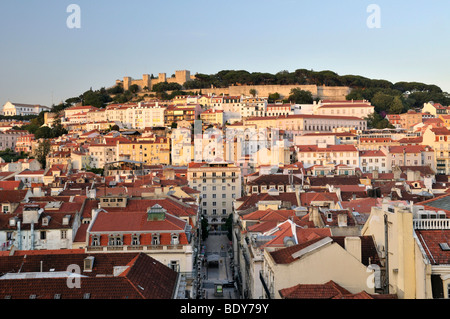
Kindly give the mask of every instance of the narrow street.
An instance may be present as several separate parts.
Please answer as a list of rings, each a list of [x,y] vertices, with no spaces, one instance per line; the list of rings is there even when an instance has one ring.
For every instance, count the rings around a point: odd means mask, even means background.
[[[232,252],[230,242],[227,236],[222,234],[216,234],[212,231],[204,243],[205,260],[201,268],[201,285],[202,299],[237,299],[238,297],[234,283],[230,265],[232,262]],[[216,285],[218,284],[223,285],[223,294],[216,294]]]

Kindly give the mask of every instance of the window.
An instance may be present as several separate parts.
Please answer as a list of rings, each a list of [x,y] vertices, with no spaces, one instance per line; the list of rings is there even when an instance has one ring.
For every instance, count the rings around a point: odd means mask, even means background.
[[[42,240],[46,240],[46,231],[41,231],[40,234],[40,239]]]
[[[61,230],[61,239],[67,239],[67,230]]]
[[[132,238],[131,245],[136,246],[140,245],[139,235],[135,234],[137,235],[133,235]]]
[[[179,266],[178,261],[170,261],[170,264],[168,265],[170,269],[171,268],[174,271],[178,272],[179,270]]]
[[[153,234],[152,237],[152,245],[159,245],[160,243],[160,238],[159,234]]]
[[[171,237],[171,244],[174,245],[178,245],[179,243],[179,235],[177,234],[172,234]]]
[[[109,242],[109,246],[122,246],[123,244],[123,239],[121,235],[110,235]]]
[[[100,246],[100,236],[98,235],[96,235],[92,237],[92,246]]]

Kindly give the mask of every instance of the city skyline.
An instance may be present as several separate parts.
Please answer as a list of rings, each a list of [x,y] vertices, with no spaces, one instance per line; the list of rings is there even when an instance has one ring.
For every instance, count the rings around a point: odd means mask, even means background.
[[[336,3],[329,1],[314,2],[306,1],[255,1],[212,3],[205,1],[173,2],[153,1],[134,1],[130,4],[113,1],[46,1],[0,3],[0,31],[4,49],[2,53],[0,89],[0,103],[12,102],[51,105],[79,95],[88,90],[111,86],[125,76],[139,78],[145,73],[153,74],[166,73],[170,76],[175,70],[186,69],[194,73],[214,74],[222,70],[241,70],[274,73],[284,70],[293,71],[297,69],[330,70],[342,75],[351,74],[394,82],[405,81],[439,85],[443,91],[450,92],[450,81],[445,76],[449,68],[445,57],[450,45],[440,38],[450,27],[444,20],[450,4],[438,2],[403,1],[392,3],[385,1],[347,1]],[[72,2],[80,7],[80,28],[68,28],[67,20],[71,14],[67,9]],[[372,3],[380,8],[380,28],[370,28],[367,23],[372,13],[367,10]]]

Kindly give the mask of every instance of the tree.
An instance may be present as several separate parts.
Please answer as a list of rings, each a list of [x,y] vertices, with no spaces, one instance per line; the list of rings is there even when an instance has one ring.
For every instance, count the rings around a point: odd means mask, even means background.
[[[249,91],[250,95],[253,95],[251,96],[256,97],[257,91],[254,89],[250,89]]]
[[[401,96],[396,96],[396,98],[395,96],[391,105],[390,104],[389,113],[392,114],[399,114],[403,112],[405,107],[400,97]]]
[[[137,93],[139,90],[139,86],[137,84],[134,84],[130,85],[130,86],[128,90],[132,93]]]
[[[233,217],[232,214],[230,214],[227,219],[225,223],[225,228],[227,232],[227,236],[230,241],[232,240],[233,221]]]
[[[209,234],[209,229],[208,231],[209,226],[207,218],[203,217],[201,217],[201,225],[202,239],[203,241],[206,240]]]
[[[387,119],[382,117],[381,115],[376,112],[374,112],[364,119],[367,121],[367,127],[370,129],[379,129],[390,128],[394,128],[394,127]]]
[[[291,89],[290,96],[288,97],[288,101],[298,104],[312,104],[313,102],[312,92],[302,90],[298,88]]]
[[[377,92],[379,93],[376,93],[371,101],[372,105],[374,105],[376,110],[376,111],[380,112],[381,111],[388,111],[390,108],[393,102],[394,98],[392,95],[386,94],[382,92]]]
[[[52,132],[53,133],[51,128],[47,126],[43,126],[39,128],[38,128],[34,134],[36,139],[40,139],[42,138],[46,139],[54,137],[52,136]]]
[[[57,116],[53,123],[52,130],[52,138],[54,138],[59,137],[68,133],[68,132],[61,123],[61,118],[58,116]]]
[[[41,166],[45,169],[46,165],[46,158],[50,151],[51,147],[50,141],[48,139],[44,139],[43,141],[38,144],[38,146],[35,151],[35,155],[36,159],[40,162]]]
[[[276,93],[270,94],[269,94],[268,98],[269,102],[273,103],[274,102],[278,100],[280,100],[280,95],[277,91]]]

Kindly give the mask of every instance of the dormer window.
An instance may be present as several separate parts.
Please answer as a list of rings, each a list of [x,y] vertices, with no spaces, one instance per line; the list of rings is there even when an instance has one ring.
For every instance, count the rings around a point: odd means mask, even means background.
[[[109,238],[109,246],[122,246],[123,244],[123,236],[121,235],[110,235]]]
[[[152,237],[152,245],[159,245],[160,243],[160,235],[158,234],[153,234]]]
[[[179,234],[173,234],[175,233],[171,234],[171,244],[174,245],[178,245],[179,243]]]
[[[140,245],[140,241],[139,237],[141,237],[137,234],[133,234],[135,235],[132,235],[131,245],[136,246]]]
[[[9,225],[12,226],[16,226],[17,221],[17,217],[12,217],[14,218],[10,218],[9,221]]]
[[[48,217],[44,217],[42,220],[42,226],[48,226],[49,224],[49,222],[51,218],[50,216],[46,216]]]
[[[92,246],[100,246],[100,237],[99,235],[96,235],[92,236]]]

